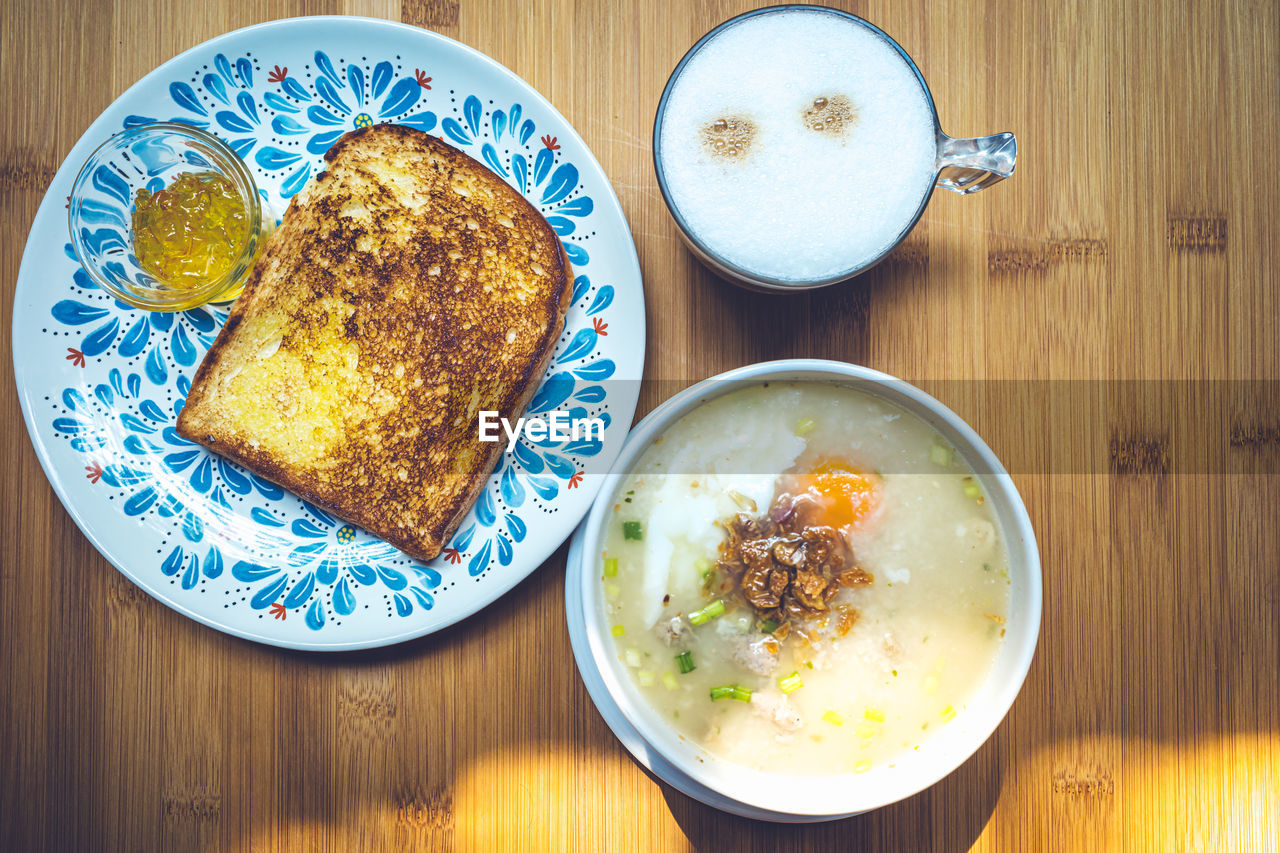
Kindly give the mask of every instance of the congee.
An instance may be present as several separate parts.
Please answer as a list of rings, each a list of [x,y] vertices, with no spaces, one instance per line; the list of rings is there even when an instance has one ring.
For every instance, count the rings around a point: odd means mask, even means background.
[[[618,487],[599,566],[606,629],[616,649],[617,667],[646,700],[648,710],[721,759],[768,772],[803,775],[857,773],[894,762],[961,718],[1000,649],[1008,613],[1009,584],[1006,548],[978,477],[936,431],[921,420],[876,396],[829,383],[771,383],[732,391],[690,412],[658,438]]]

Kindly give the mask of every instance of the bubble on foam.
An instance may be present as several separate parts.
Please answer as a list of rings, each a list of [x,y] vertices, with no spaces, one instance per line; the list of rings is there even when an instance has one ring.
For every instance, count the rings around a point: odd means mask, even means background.
[[[741,116],[733,116],[725,118],[718,118],[706,124],[702,129],[702,137],[704,149],[715,158],[734,160],[747,156],[751,150],[751,144],[755,134],[755,124],[749,118]]]
[[[890,43],[872,31],[842,16],[813,10],[787,10],[750,17],[719,32],[692,57],[670,90],[660,133],[660,153],[669,195],[689,229],[715,254],[747,270],[769,278],[800,281],[835,277],[875,258],[893,243],[911,220],[933,180],[936,160],[935,126],[928,100],[912,69]]]
[[[829,97],[819,96],[802,111],[802,123],[811,131],[824,134],[832,138],[843,140],[847,131],[851,131],[858,118],[857,108],[844,94],[835,94]]]

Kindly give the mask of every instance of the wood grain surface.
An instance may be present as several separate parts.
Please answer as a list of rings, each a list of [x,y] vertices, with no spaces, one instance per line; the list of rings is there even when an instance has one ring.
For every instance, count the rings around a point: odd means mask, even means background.
[[[238,26],[300,14],[353,13],[403,20],[449,35],[498,59],[546,95],[584,136],[613,182],[632,227],[645,274],[649,353],[641,414],[681,386],[743,363],[797,355],[856,361],[922,383],[967,418],[1011,466],[1036,528],[1044,564],[1045,614],[1038,653],[1018,702],[990,741],[952,776],[913,798],[860,818],[799,829],[726,817],[654,781],[632,762],[596,713],[573,667],[562,608],[564,549],[492,608],[439,635],[375,653],[320,657],[265,648],[206,629],[148,598],[103,561],[70,520],[44,478],[22,423],[11,370],[0,371],[0,848],[7,850],[782,850],[1275,851],[1280,848],[1280,295],[1280,5],[1273,0],[1033,3],[1016,0],[875,0],[847,5],[894,35],[923,68],[949,133],[1016,132],[1021,150],[1016,177],[972,198],[938,193],[916,231],[888,262],[853,284],[790,297],[752,295],[713,278],[682,248],[656,187],[647,144],[659,91],[680,56],[709,27],[750,6],[739,2],[520,0],[203,0],[10,0],[0,6],[0,351],[9,352],[13,293],[23,244],[39,201],[60,162],[92,119],[137,78],[184,49]]]

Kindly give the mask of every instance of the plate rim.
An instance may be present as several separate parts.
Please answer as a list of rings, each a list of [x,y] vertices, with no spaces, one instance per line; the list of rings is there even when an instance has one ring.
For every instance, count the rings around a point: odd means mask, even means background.
[[[629,221],[607,173],[575,127],[544,95],[517,73],[476,48],[434,31],[397,21],[353,15],[314,15],[275,19],[232,30],[193,45],[156,66],[130,85],[93,119],[67,153],[49,183],[28,229],[15,283],[11,324],[11,366],[26,433],[44,474],[64,510],[98,553],[118,572],[158,602],[192,620],[224,634],[270,646],[309,652],[339,652],[388,647],[438,633],[484,610],[539,570],[574,534],[582,520],[578,518],[562,538],[551,537],[545,547],[529,548],[531,566],[528,571],[505,574],[478,598],[478,603],[441,622],[368,640],[337,642],[305,642],[269,636],[225,624],[198,612],[137,573],[104,545],[69,495],[62,476],[53,465],[49,449],[35,425],[30,384],[24,380],[24,360],[18,352],[21,296],[33,286],[23,284],[37,272],[41,259],[35,258],[32,237],[41,221],[50,215],[54,185],[84,156],[88,146],[93,146],[109,113],[136,90],[195,53],[258,31],[304,25],[356,24],[377,29],[389,28],[413,38],[450,45],[526,90],[535,101],[583,151],[586,162],[597,170],[608,198],[625,231],[627,250],[621,250],[623,266],[633,269],[643,310],[645,301],[643,274]],[[647,310],[632,319],[639,342],[639,376],[622,380],[635,386],[622,395],[623,409],[628,409],[626,434],[634,421],[647,352]],[[586,474],[578,492],[584,503],[582,518],[588,513],[607,474]],[[627,438],[624,433],[617,441],[615,457]]]

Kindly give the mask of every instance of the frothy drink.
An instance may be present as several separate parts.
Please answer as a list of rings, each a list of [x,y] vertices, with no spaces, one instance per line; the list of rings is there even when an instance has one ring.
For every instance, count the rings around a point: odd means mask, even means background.
[[[747,17],[715,34],[692,56],[670,87],[658,137],[660,162],[670,202],[692,234],[714,255],[757,276],[798,282],[828,279],[856,270],[884,253],[911,223],[935,177],[937,158],[936,123],[926,93],[911,67],[890,42],[858,21],[829,12],[795,9]]]

